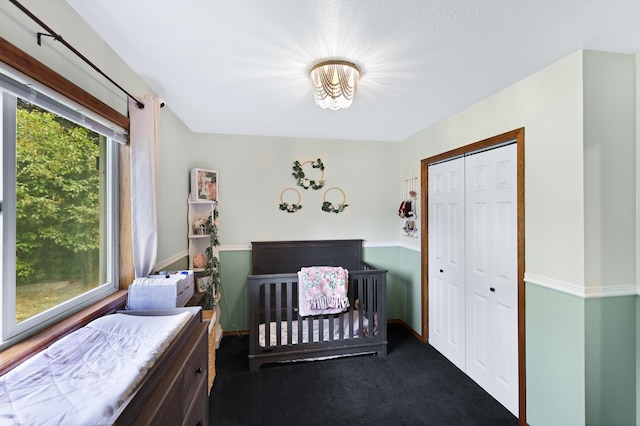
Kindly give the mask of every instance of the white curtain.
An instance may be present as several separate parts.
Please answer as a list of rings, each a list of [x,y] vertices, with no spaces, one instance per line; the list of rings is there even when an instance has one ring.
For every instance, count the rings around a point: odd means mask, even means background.
[[[138,99],[146,106],[142,109],[138,108],[134,100],[129,99],[130,131],[131,200],[132,238],[135,278],[144,277],[152,272],[156,262],[157,250],[157,157],[158,135],[158,118],[161,99],[146,96]]]

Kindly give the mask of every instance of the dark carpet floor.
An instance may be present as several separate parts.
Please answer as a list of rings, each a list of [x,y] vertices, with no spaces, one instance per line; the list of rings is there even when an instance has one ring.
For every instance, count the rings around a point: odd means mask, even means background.
[[[428,344],[423,344],[400,324],[390,324],[388,328],[388,357],[369,355],[328,360],[292,363],[263,367],[260,371],[252,373],[248,371],[248,336],[224,336],[216,355],[216,376],[210,398],[210,425],[392,425],[517,425],[517,419],[474,382]]]

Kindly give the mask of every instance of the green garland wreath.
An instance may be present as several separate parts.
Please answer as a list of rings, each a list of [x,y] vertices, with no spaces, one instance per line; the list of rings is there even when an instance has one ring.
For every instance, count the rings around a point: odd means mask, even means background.
[[[324,165],[319,157],[316,161],[307,161],[301,164],[299,161],[295,161],[293,167],[293,172],[292,174],[297,181],[297,185],[307,189],[311,188],[315,190],[319,189],[323,187],[325,182],[324,179]],[[303,168],[303,166],[308,163],[311,163],[312,167],[319,169],[322,173],[320,180],[316,181],[317,180],[308,179],[305,175]]]
[[[346,195],[343,190],[337,187],[331,187],[325,191],[323,199],[323,203],[321,209],[326,212],[339,213],[343,212],[348,205],[346,202]],[[335,205],[330,202],[326,200],[327,193],[328,193],[332,190],[337,190],[341,192],[343,197],[342,203],[337,204]]]
[[[301,194],[294,188],[286,188],[281,192],[280,196],[280,200],[279,209],[283,211],[287,211],[289,213],[294,213],[301,209],[302,205],[300,204],[301,198]],[[283,200],[283,195],[288,191],[293,191],[297,194],[298,198],[295,203],[288,203]]]

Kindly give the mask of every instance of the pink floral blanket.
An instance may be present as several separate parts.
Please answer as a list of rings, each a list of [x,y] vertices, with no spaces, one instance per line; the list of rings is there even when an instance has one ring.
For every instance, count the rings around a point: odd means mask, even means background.
[[[298,314],[302,316],[337,313],[343,312],[349,306],[349,302],[347,293],[348,287],[348,271],[341,267],[317,266],[319,267],[306,267],[301,269],[298,273],[298,288],[299,310]]]

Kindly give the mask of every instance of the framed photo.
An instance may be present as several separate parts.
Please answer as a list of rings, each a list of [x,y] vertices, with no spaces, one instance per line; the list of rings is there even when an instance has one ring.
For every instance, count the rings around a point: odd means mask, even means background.
[[[196,168],[191,170],[191,192],[193,201],[218,201],[218,172],[216,171],[200,169]]]
[[[209,285],[210,277],[206,276],[197,279],[197,291],[200,292],[206,292]]]

